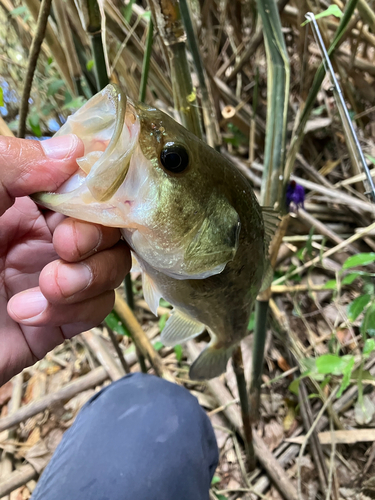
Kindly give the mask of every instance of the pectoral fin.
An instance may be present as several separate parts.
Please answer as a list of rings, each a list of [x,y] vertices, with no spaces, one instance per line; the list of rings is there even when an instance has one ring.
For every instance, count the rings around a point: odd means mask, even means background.
[[[146,301],[154,315],[157,316],[157,310],[161,296],[161,295],[157,288],[155,283],[149,275],[144,271],[142,271],[142,284],[143,294]]]
[[[237,250],[239,241],[239,236],[241,227],[239,215],[229,202],[223,197],[214,194],[210,199],[205,218],[194,238],[190,243],[185,252],[184,259],[187,274],[197,275],[201,274],[203,278],[221,272],[229,261],[233,260]]]
[[[193,319],[178,309],[174,309],[161,334],[161,340],[164,345],[169,346],[173,346],[186,341],[197,336],[203,332],[205,328],[205,325]]]

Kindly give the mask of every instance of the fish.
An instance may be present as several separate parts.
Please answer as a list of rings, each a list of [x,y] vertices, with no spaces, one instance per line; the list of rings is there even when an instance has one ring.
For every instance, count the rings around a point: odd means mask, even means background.
[[[84,142],[84,156],[77,160],[77,171],[53,193],[42,192],[34,195],[34,199],[44,207],[74,218],[120,229],[131,250],[135,265],[142,273],[143,294],[152,312],[156,315],[160,297],[169,302],[174,307],[160,337],[164,345],[173,346],[198,336],[207,330],[211,339],[208,345],[191,365],[189,375],[192,380],[211,379],[223,373],[229,359],[241,340],[249,334],[248,326],[252,305],[267,274],[268,246],[277,222],[277,217],[271,208],[261,208],[249,182],[232,163],[166,114],[154,107],[130,101],[116,85],[110,84],[92,98],[70,117],[55,135],[76,134]]]

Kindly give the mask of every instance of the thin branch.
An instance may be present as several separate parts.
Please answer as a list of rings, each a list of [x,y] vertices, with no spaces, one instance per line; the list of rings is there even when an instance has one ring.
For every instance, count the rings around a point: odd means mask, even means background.
[[[53,0],[42,0],[38,16],[36,32],[31,45],[30,54],[28,61],[28,65],[25,78],[25,82],[22,95],[19,113],[19,120],[18,137],[22,138],[25,136],[26,126],[26,121],[29,105],[29,100],[32,84],[37,62],[40,52],[41,47],[45,34],[52,1]]]

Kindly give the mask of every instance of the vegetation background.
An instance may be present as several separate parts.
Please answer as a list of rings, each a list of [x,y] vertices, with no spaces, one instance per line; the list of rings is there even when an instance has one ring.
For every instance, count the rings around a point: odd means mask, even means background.
[[[249,325],[249,337],[242,342],[242,358],[235,358],[224,376],[203,384],[188,380],[188,365],[199,349],[197,342],[171,349],[163,347],[158,337],[170,313],[169,303],[161,302],[159,320],[151,314],[143,298],[140,277],[134,272],[126,284],[128,305],[119,289],[115,309],[100,327],[70,340],[0,389],[0,497],[17,500],[29,498],[42,471],[65,430],[71,425],[78,411],[96,389],[130,371],[142,369],[185,385],[199,400],[212,420],[220,450],[220,463],[212,484],[211,499],[375,499],[375,399],[372,389],[375,384],[375,274],[374,206],[360,159],[353,152],[353,138],[342,116],[337,89],[325,73],[320,49],[310,23],[304,23],[307,11],[315,14],[368,168],[375,173],[375,15],[372,0],[234,0],[169,0],[159,1],[85,0],[0,0],[0,134],[40,139],[52,136],[72,113],[109,81],[118,83],[130,98],[142,100],[166,111],[229,158],[248,177],[263,205],[276,207],[282,216],[270,250],[275,273],[271,288],[260,295]]]

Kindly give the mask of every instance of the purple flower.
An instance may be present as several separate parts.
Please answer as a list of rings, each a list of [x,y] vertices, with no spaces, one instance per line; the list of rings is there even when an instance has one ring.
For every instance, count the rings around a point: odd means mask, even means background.
[[[305,191],[303,187],[292,180],[289,184],[287,188],[286,195],[286,202],[290,212],[301,207],[304,208]]]

